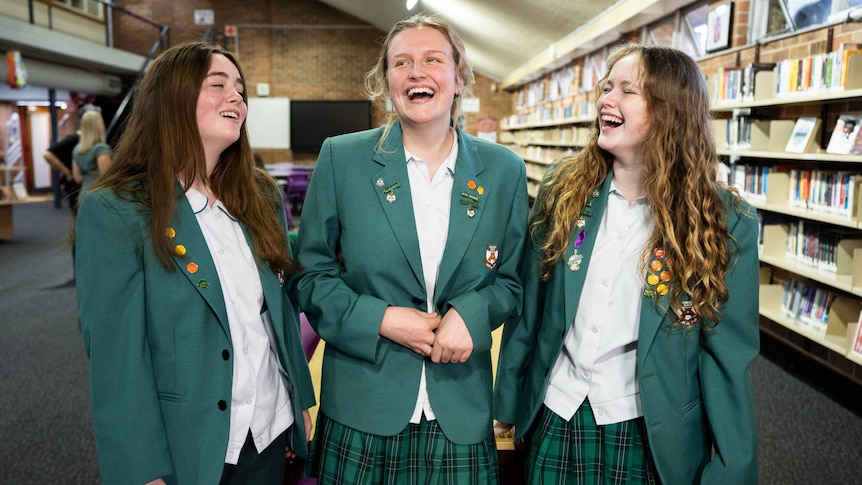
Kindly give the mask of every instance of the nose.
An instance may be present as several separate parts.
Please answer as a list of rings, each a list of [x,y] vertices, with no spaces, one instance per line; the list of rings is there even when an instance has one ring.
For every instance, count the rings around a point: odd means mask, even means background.
[[[425,77],[424,69],[421,63],[414,63],[410,71],[410,79],[416,79]]]
[[[228,101],[231,102],[242,102],[243,98],[242,93],[235,89],[231,89],[228,95]]]
[[[617,92],[615,90],[611,90],[601,94],[598,98],[597,103],[599,107],[607,105],[615,105],[617,101],[617,96],[613,93]]]

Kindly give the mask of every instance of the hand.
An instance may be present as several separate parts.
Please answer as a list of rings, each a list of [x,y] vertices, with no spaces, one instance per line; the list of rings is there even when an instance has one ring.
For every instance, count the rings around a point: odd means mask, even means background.
[[[306,442],[311,440],[312,426],[312,422],[310,414],[308,410],[302,410],[306,438]]]
[[[302,412],[304,429],[307,442],[311,440],[312,423],[309,411],[304,409]],[[285,447],[285,459],[293,460],[297,456],[294,450],[293,450],[289,445]]]
[[[514,425],[507,423],[502,423],[498,421],[494,421],[493,430],[494,428],[494,434],[496,438],[503,437],[514,437]]]
[[[425,356],[430,356],[435,337],[434,331],[441,325],[441,319],[436,313],[432,314],[407,307],[390,306],[386,309],[380,329],[380,335],[392,341],[410,349],[419,354]]]
[[[450,308],[442,319],[435,336],[431,356],[431,360],[436,363],[462,363],[467,361],[473,350],[473,341],[465,322],[455,308]]]
[[[144,485],[166,485],[166,482],[161,478],[154,480]]]

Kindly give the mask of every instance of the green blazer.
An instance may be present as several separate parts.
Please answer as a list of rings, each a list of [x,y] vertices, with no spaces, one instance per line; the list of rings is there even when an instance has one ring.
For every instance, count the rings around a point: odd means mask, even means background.
[[[699,326],[687,329],[672,325],[677,319],[664,310],[671,305],[668,297],[644,298],[640,318],[636,371],[649,443],[661,481],[670,484],[744,484],[757,482],[757,427],[749,365],[759,352],[757,221],[754,210],[743,203],[739,209],[728,209],[727,223],[732,237],[730,267],[725,278],[730,298],[721,309],[722,319],[711,331]],[[495,419],[515,424],[518,439],[529,431],[542,406],[553,366],[562,349],[567,332],[574,319],[590,260],[585,257],[578,271],[571,271],[565,263],[574,250],[572,245],[547,282],[539,282],[537,262],[541,256],[534,244],[526,249],[522,276],[525,294],[525,309],[518,323],[504,327],[495,392]],[[596,229],[604,211],[613,174],[609,174],[592,203],[592,215],[586,218]],[[588,231],[579,252],[591,255],[597,230]]]
[[[218,483],[223,471],[229,431],[233,362],[233,350],[221,285],[207,245],[187,199],[179,199],[171,226],[176,234],[171,243],[186,247],[184,256],[174,256],[175,267],[168,270],[158,261],[151,244],[148,212],[140,205],[118,198],[110,190],[102,189],[82,195],[76,226],[76,285],[83,335],[90,362],[91,404],[103,484],[145,483],[161,476],[170,484]],[[289,388],[296,421],[290,441],[299,456],[308,454],[301,411],[314,405],[314,392],[300,337],[298,313],[276,275],[264,264],[258,271],[273,325],[278,356],[288,374]],[[283,205],[279,200],[281,224],[286,227]]]
[[[518,273],[525,240],[528,205],[524,162],[503,146],[477,139],[458,131],[459,146],[455,168],[448,235],[433,302],[441,315],[454,306],[465,321],[474,343],[474,352],[465,364],[436,364],[378,334],[387,305],[426,309],[426,294],[400,123],[395,123],[381,151],[374,150],[383,128],[331,138],[323,144],[303,208],[298,240],[298,260],[305,269],[291,281],[291,290],[316,331],[326,343],[322,369],[320,411],[341,424],[373,435],[392,436],[407,427],[418,395],[422,365],[426,364],[427,388],[436,418],[448,439],[459,444],[478,443],[492,434],[492,402],[491,331],[521,310],[522,292]],[[476,202],[471,218],[465,201]],[[485,263],[496,252],[496,264]]]

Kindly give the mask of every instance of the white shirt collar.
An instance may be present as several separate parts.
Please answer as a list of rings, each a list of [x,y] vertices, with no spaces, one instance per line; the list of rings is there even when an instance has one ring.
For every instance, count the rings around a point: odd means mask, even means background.
[[[443,164],[448,172],[453,175],[457,158],[458,148],[458,135],[455,131],[453,144],[451,149],[446,159]],[[406,162],[408,162],[412,159],[420,160],[420,158],[415,156],[411,153],[405,148],[404,149]]]
[[[193,188],[190,187],[186,193],[186,197],[194,213],[198,214],[207,209],[207,205],[208,201],[207,196]],[[213,208],[217,208],[220,210],[233,220],[238,221],[237,217],[233,217],[218,198],[213,205]]]

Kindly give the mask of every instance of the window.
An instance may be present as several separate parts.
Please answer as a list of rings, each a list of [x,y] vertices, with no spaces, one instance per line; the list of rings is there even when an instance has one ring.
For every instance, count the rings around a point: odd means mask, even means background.
[[[749,33],[749,42],[754,42],[765,36],[777,35],[816,26],[826,23],[832,15],[839,16],[855,8],[862,7],[862,0],[751,0],[751,21]]]
[[[645,43],[662,45],[679,49],[696,59],[704,55],[706,47],[706,20],[709,4],[702,2],[692,8],[675,12],[645,27]]]
[[[103,18],[103,4],[95,0],[54,0],[54,4],[62,5],[74,10],[77,10],[89,15],[100,19]]]

